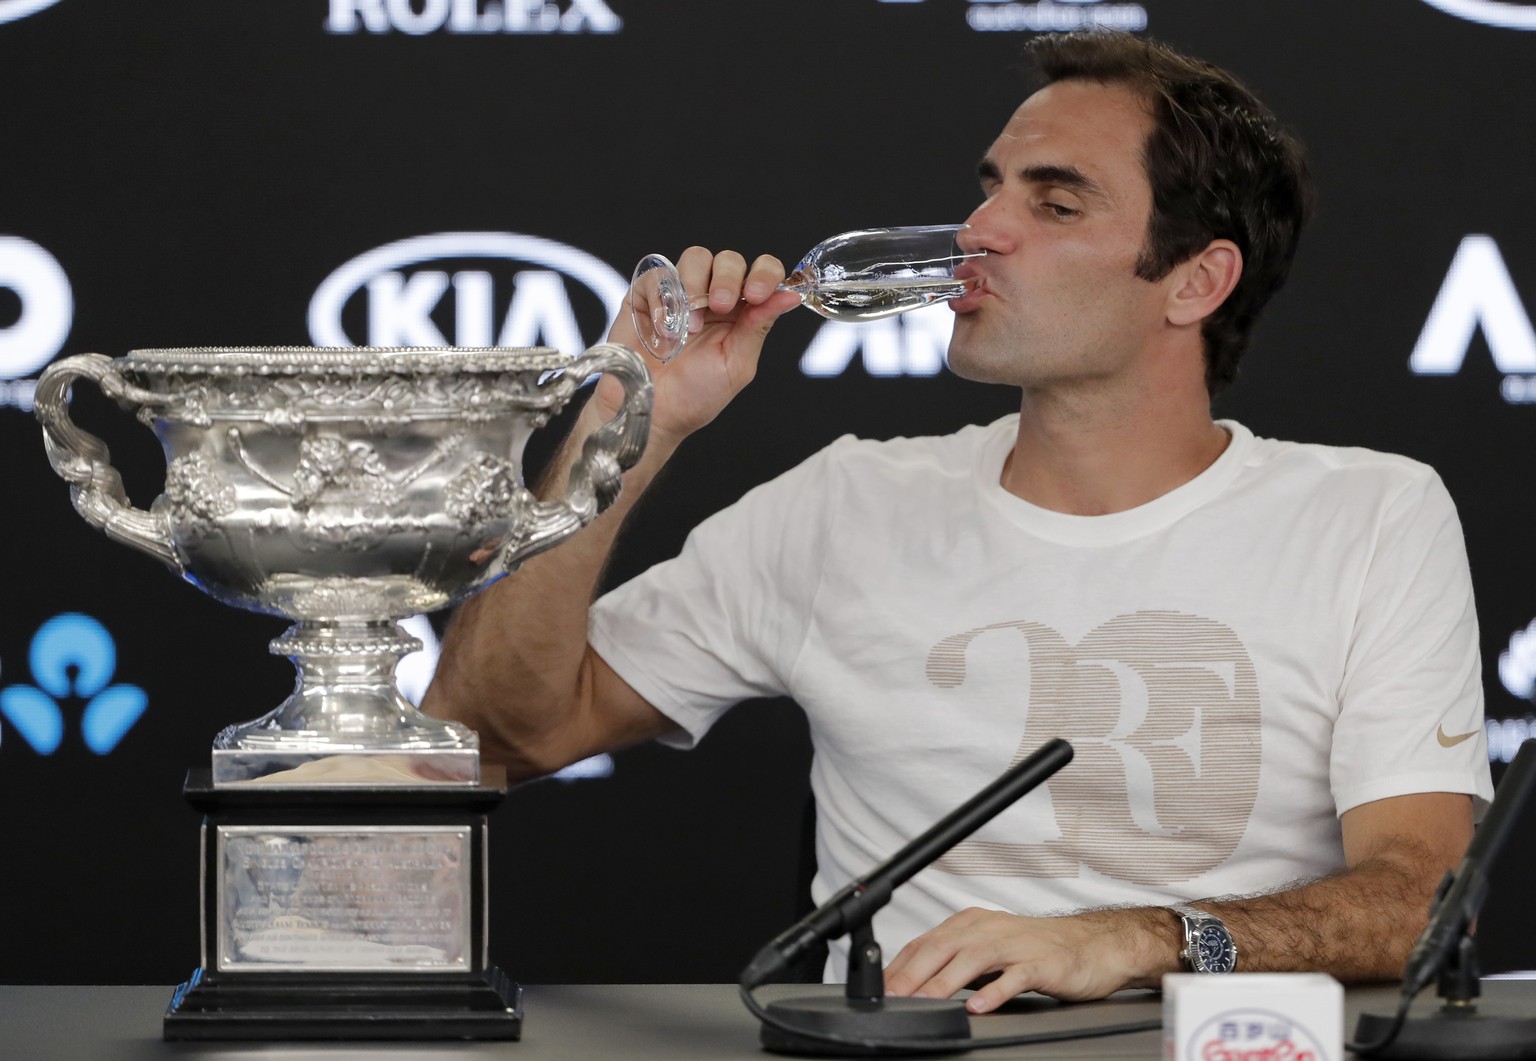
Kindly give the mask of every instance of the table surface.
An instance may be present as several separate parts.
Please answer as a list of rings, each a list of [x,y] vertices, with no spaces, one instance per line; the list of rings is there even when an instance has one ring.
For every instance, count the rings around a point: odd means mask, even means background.
[[[372,1043],[165,1043],[160,1024],[172,990],[161,986],[0,986],[0,1057],[29,1061],[145,1061],[149,1059],[228,1058],[334,1061],[369,1058],[414,1059],[503,1057],[523,1061],[565,1061],[613,1058],[665,1061],[763,1059],[756,1020],[741,1004],[734,985],[586,985],[526,987],[523,1038],[520,1042]],[[1002,1012],[973,1019],[972,1030],[977,1039],[1158,1018],[1161,1011],[1160,995],[1152,992],[1129,992],[1101,1002],[1065,1006],[1036,996],[1022,996]],[[951,1055],[981,1059],[1120,1058],[1160,1058],[1161,1033],[1151,1032]],[[1346,1033],[1351,1032],[1360,1011],[1391,1013],[1397,993],[1393,986],[1350,989],[1346,996]],[[820,985],[778,985],[759,990],[759,1000],[842,990]],[[1487,996],[1503,992],[1536,990],[1536,984],[1485,983]],[[1431,990],[1415,1006],[1433,1004]]]

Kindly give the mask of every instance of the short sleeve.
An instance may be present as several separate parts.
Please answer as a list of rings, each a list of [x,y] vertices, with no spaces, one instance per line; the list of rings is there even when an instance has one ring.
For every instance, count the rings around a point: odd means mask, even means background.
[[[1338,813],[1380,798],[1420,792],[1456,792],[1474,795],[1479,814],[1493,796],[1486,742],[1477,621],[1462,529],[1452,501],[1437,475],[1425,466],[1404,462],[1411,474],[1383,506],[1359,596],[1348,651],[1331,756],[1332,787]]]
[[[664,740],[683,747],[695,744],[723,713],[740,700],[786,694],[790,674],[804,642],[835,517],[835,467],[839,452],[853,440],[843,438],[787,473],[750,491],[740,501],[704,521],[690,534],[679,556],[656,566],[602,597],[593,607],[589,627],[589,644],[645,700],[678,724],[684,732]]]

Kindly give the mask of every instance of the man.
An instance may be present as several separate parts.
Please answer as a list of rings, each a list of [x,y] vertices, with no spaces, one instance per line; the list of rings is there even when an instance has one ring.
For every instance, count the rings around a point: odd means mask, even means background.
[[[1245,970],[1321,969],[1349,981],[1398,976],[1439,878],[1470,840],[1475,803],[1492,795],[1482,741],[1477,635],[1463,544],[1452,505],[1433,471],[1400,457],[1271,441],[1210,415],[1210,396],[1230,379],[1257,312],[1286,276],[1310,197],[1300,149],[1230,75],[1133,36],[1088,34],[1040,38],[1032,46],[1047,83],[1021,105],[979,167],[984,195],[963,237],[976,289],[959,300],[949,362],[960,375],[1021,388],[1021,414],[945,438],[868,443],[844,439],[697,528],[681,555],[586,608],[621,518],[682,439],[710,421],[751,378],[766,331],[795,298],[775,291],[781,264],[691,248],[680,262],[689,290],[710,293],[702,329],[678,360],[655,368],[655,424],[646,460],[629,474],[618,510],[465,606],[450,632],[428,708],[466,720],[518,775],[537,775],[599,750],[657,737],[688,745],[738,699],[787,693],[807,710],[816,751],[818,900],[882,859],[1047,738],[1066,737],[1078,755],[1054,780],[905,885],[875,920],[878,939],[901,948],[886,972],[889,992],[941,997],[988,978],[967,1005],[984,1013],[1024,989],[1089,1000],[1187,966],[1185,930],[1219,918]],[[616,394],[600,387],[576,434],[589,431],[615,408]]]

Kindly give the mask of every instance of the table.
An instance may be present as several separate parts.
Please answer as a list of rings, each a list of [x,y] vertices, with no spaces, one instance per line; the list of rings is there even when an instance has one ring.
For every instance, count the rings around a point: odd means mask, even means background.
[[[734,985],[633,985],[527,986],[524,1038],[516,1043],[165,1043],[161,1037],[161,1018],[172,993],[169,986],[0,986],[0,1057],[25,1061],[153,1061],[211,1058],[271,1061],[336,1061],[504,1058],[514,1061],[599,1061],[610,1058],[632,1061],[763,1061],[756,1021],[740,1002]],[[979,1038],[1156,1018],[1160,1013],[1160,994],[1128,991],[1101,1002],[1065,1006],[1033,995],[1014,1000],[1003,1012],[972,1020],[973,1034]],[[982,1051],[952,1056],[978,1059],[1152,1059],[1161,1057],[1161,1033],[1143,1032],[1121,1036]],[[1346,1032],[1352,1031],[1359,1011],[1391,1012],[1397,996],[1395,986],[1352,988],[1346,995]],[[778,985],[759,990],[761,1000],[826,991],[836,993],[840,986]],[[1520,991],[1528,999],[1536,985],[1528,982],[1485,982],[1487,998]],[[1435,1003],[1429,990],[1415,1008]]]

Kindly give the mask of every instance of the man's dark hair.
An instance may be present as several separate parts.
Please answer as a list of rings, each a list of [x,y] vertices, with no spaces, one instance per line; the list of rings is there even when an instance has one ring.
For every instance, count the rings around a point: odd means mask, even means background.
[[[1313,191],[1303,146],[1280,126],[1274,115],[1235,77],[1210,63],[1187,57],[1156,41],[1118,32],[1088,31],[1036,37],[1027,47],[1044,83],[1075,80],[1123,86],[1145,95],[1155,122],[1143,152],[1153,203],[1145,245],[1135,268],[1137,276],[1155,282],[1217,238],[1231,239],[1243,252],[1242,274],[1233,292],[1203,323],[1207,389],[1213,397],[1235,378],[1238,362],[1260,310],[1286,280],[1303,227],[1312,210]]]

